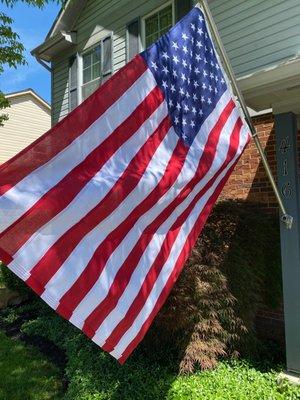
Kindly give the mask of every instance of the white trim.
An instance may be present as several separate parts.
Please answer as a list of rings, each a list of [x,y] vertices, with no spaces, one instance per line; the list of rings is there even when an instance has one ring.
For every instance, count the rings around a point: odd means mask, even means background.
[[[41,103],[47,108],[50,110],[51,110],[51,106],[43,99],[32,90],[30,89],[26,90],[13,93],[5,94],[5,98],[7,99],[16,97],[29,94],[31,95],[37,100]]]
[[[171,0],[156,8],[149,13],[142,17],[141,18],[141,49],[142,51],[145,50],[145,20],[151,16],[157,13],[161,10],[168,7],[168,6],[172,5],[172,26],[176,25],[175,24],[175,4],[174,0]]]

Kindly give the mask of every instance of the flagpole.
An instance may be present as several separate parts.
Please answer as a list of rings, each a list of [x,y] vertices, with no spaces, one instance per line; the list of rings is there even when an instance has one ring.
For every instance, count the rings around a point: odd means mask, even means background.
[[[267,175],[273,190],[281,211],[282,215],[281,219],[288,229],[291,229],[293,221],[293,217],[287,213],[280,194],[275,182],[274,178],[267,159],[257,134],[257,132],[250,115],[242,93],[239,88],[230,62],[227,53],[223,44],[220,37],[219,33],[208,5],[207,0],[201,0],[203,7],[198,2],[197,6],[204,11],[210,26],[211,31],[218,46],[221,58],[227,71],[226,71],[236,94],[238,98],[251,132],[252,137],[260,155]]]

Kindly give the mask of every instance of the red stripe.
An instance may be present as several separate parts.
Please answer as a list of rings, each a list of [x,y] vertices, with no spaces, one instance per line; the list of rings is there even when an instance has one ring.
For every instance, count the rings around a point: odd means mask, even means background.
[[[13,259],[13,257],[3,249],[1,247],[0,250],[0,261],[1,261],[6,265],[8,265]]]
[[[45,254],[34,267],[31,271],[31,277],[26,281],[29,285],[40,294],[44,291],[44,287],[68,257],[84,236],[111,214],[136,186],[140,180],[144,173],[155,152],[169,130],[171,123],[169,117],[167,116],[152,135],[148,139],[136,154],[115,184],[103,199],[87,214],[80,221],[74,225],[63,235],[57,241]],[[37,286],[37,279],[40,284]]]
[[[118,272],[112,285],[106,297],[93,311],[86,320],[83,329],[87,335],[93,337],[97,329],[111,311],[116,305],[127,285],[135,268],[148,244],[159,227],[171,214],[178,205],[188,196],[195,185],[202,179],[209,169],[213,161],[220,134],[224,125],[232,111],[234,107],[234,102],[230,101],[225,108],[211,132],[209,136],[203,153],[199,161],[197,170],[194,176],[182,190],[178,195],[144,231],[142,235],[130,253]]]
[[[155,204],[158,200],[173,184],[176,180],[181,170],[185,160],[188,148],[179,140],[168,163],[167,167],[163,176],[158,184],[152,191],[130,214],[115,230],[110,233],[97,249],[83,272],[71,288],[65,294],[61,299],[57,311],[68,320],[72,313],[98,279],[108,259],[112,253],[123,240],[128,232],[139,218],[150,208]]]
[[[0,245],[13,255],[38,229],[49,221],[62,210],[68,206],[74,198],[95,175],[109,159],[138,129],[151,115],[159,106],[163,102],[164,98],[160,89],[156,86],[149,94],[139,105],[131,115],[120,125],[116,128],[114,132],[95,149],[79,164],[56,185],[43,196],[24,214],[13,224],[4,231],[0,236]]]
[[[19,182],[26,176],[40,166],[44,164],[70,144],[73,140],[79,136],[113,104],[117,101],[120,96],[127,91],[138,78],[146,71],[147,67],[145,62],[142,57],[138,55],[124,67],[115,74],[84,102],[45,134],[0,167],[0,196]]]
[[[189,235],[181,252],[178,258],[171,274],[152,311],[139,332],[125,350],[119,360],[120,363],[123,364],[145,335],[156,315],[166,300],[184,265],[207,219],[211,210],[237,162],[240,156],[226,174],[217,187],[215,191],[206,204],[206,206],[200,214],[192,230]]]
[[[107,351],[112,351],[115,346],[127,330],[131,325],[142,308],[164,264],[168,257],[173,245],[184,222],[192,211],[197,202],[209,189],[234,156],[239,143],[239,135],[241,124],[241,120],[235,127],[231,135],[229,148],[226,159],[221,167],[218,171],[198,194],[182,214],[177,219],[169,231],[154,262],[145,278],[140,290],[127,312],[125,316],[116,327],[108,339],[103,348]]]

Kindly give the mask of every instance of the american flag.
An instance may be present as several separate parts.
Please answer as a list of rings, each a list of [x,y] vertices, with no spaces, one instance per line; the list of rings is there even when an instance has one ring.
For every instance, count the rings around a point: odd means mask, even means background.
[[[149,48],[137,56],[71,113],[38,140],[2,166],[0,170],[0,259],[58,313],[80,329],[97,344],[123,363],[143,338],[155,316],[167,298],[217,198],[249,139],[249,130],[241,115],[219,61],[202,11],[196,7]]]

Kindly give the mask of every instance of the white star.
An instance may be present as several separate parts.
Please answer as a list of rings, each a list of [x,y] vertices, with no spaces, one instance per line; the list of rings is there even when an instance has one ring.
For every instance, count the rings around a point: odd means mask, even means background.
[[[205,34],[205,38],[208,39],[208,36],[206,32]]]
[[[190,124],[190,125],[192,128],[195,127],[195,122],[192,120]]]
[[[182,87],[179,89],[179,93],[182,95],[186,94],[185,93]]]
[[[207,87],[205,83],[203,83],[202,86],[203,89],[205,90]]]
[[[204,20],[202,16],[200,14],[199,19],[199,21],[202,23]]]
[[[169,102],[169,106],[172,107],[174,106],[173,102],[170,98]]]
[[[174,84],[171,84],[171,88],[170,89],[172,93],[175,92],[175,88]]]
[[[206,58],[204,58],[204,63],[207,64],[208,62]]]
[[[198,98],[195,92],[193,95],[193,99],[194,101],[198,100]]]
[[[186,68],[188,64],[187,63],[185,59],[182,60],[182,65]]]
[[[201,103],[205,103],[205,99],[204,96],[201,96]]]
[[[215,81],[218,82],[219,80],[218,76],[215,76]]]
[[[156,63],[152,61],[151,60],[151,65],[156,72],[158,68]]]
[[[196,108],[194,107],[192,107],[192,112],[195,116],[196,112]]]
[[[218,92],[217,88],[214,89],[216,95]]]
[[[214,79],[214,75],[211,71],[210,76],[211,77],[209,78]]]
[[[206,71],[204,69],[203,71],[203,76],[206,77],[208,75]]]
[[[213,68],[214,66],[214,64],[212,60],[211,63],[210,63]]]
[[[207,46],[205,46],[205,52],[209,51],[208,50]]]
[[[201,37],[203,35],[203,31],[202,28],[198,28],[197,30],[198,34],[200,34]]]
[[[189,111],[189,108],[185,103],[184,107],[184,111],[187,111],[185,112]]]
[[[199,85],[197,81],[194,81],[193,84],[196,89]]]
[[[190,25],[192,30],[195,31],[195,26],[192,22]]]
[[[203,44],[199,41],[197,41],[196,46],[200,49],[202,46],[203,48]]]
[[[211,55],[213,55],[213,49],[211,47],[210,50]]]
[[[211,85],[209,85],[209,91],[212,92],[213,90]]]
[[[183,82],[185,82],[187,78],[186,77],[184,73],[181,74],[181,80],[182,78]]]
[[[190,78],[188,76],[187,81],[188,85],[190,85]]]
[[[186,98],[190,98],[190,95],[187,91],[186,94]]]
[[[188,52],[188,50],[186,46],[183,46],[183,51],[186,55]]]
[[[179,122],[179,118],[177,117],[174,118],[174,123],[177,125]]]
[[[166,60],[170,58],[168,54],[166,53],[168,52],[163,52],[162,57],[163,58]]]
[[[200,114],[198,115],[203,116],[203,112],[200,108],[199,113]]]
[[[198,67],[197,66],[194,70],[194,71],[196,74],[197,76],[200,72]]]
[[[188,38],[188,36],[184,33],[182,33],[182,39],[187,40]]]
[[[192,44],[194,44],[194,38],[192,36],[191,39]]]
[[[190,57],[193,57],[193,53],[194,52],[190,51]]]
[[[192,69],[192,67],[190,63],[189,66],[188,65],[190,72]]]
[[[169,71],[167,67],[165,66],[164,65],[162,70],[165,74],[169,74]]]
[[[176,50],[178,50],[179,47],[177,43],[173,41],[172,43],[172,47]]]
[[[164,81],[163,80],[162,85],[164,88],[165,90],[168,86],[166,81]]]
[[[225,81],[222,76],[221,81],[222,82],[220,83],[225,84]]]
[[[172,73],[174,77],[177,77],[178,76],[176,70],[173,70]]]
[[[182,124],[183,126],[187,125],[186,119],[184,117],[182,120]]]
[[[208,98],[207,102],[209,105],[213,103],[212,102],[210,98]]]
[[[217,62],[215,66],[218,71],[220,68],[218,64],[217,65]]]
[[[182,137],[185,141],[187,139],[187,135],[184,133],[183,132]]]
[[[179,60],[177,56],[175,56],[177,55],[173,56],[173,62],[177,65],[179,62]]]
[[[198,54],[196,54],[196,57],[195,57],[198,62],[201,60],[201,56]]]
[[[181,108],[181,106],[177,101],[176,107],[179,112]]]

